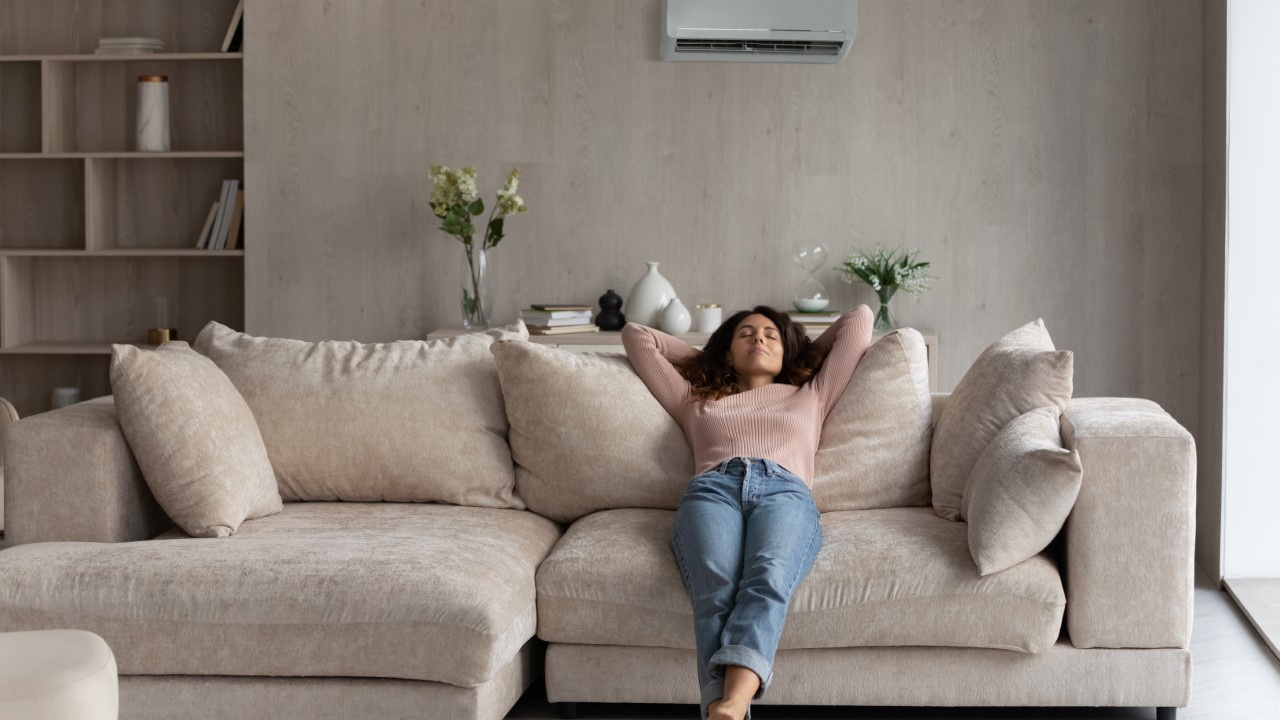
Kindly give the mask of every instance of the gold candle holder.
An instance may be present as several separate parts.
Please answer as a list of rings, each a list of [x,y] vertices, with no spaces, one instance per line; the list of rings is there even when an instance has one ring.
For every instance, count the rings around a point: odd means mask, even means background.
[[[176,330],[169,328],[154,328],[148,330],[148,344],[158,346],[176,339]]]

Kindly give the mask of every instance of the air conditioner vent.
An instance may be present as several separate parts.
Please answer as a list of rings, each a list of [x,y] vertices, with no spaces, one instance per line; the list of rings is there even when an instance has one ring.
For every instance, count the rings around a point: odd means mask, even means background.
[[[676,38],[676,52],[741,53],[775,53],[834,56],[840,55],[845,43],[836,41],[745,40],[705,39],[689,38]]]

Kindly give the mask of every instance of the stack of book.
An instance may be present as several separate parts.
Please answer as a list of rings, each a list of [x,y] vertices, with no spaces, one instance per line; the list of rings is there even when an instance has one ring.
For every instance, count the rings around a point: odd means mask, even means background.
[[[236,179],[224,180],[220,197],[211,207],[196,243],[196,248],[211,250],[234,250],[241,246],[240,240],[244,203],[244,191],[240,187],[240,181]]]
[[[840,317],[842,313],[829,311],[813,312],[789,311],[787,314],[792,321],[799,323],[808,331],[822,331],[828,328]]]
[[[153,54],[164,49],[164,42],[157,38],[133,37],[105,37],[100,39],[99,45],[94,54],[122,54],[126,55],[143,54]]]
[[[519,312],[527,327],[530,335],[551,335],[593,332],[598,332],[599,328],[592,321],[592,305],[536,304]]]

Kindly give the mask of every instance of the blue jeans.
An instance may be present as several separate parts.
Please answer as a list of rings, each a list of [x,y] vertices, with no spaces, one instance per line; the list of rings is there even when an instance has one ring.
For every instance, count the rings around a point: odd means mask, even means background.
[[[735,457],[692,479],[679,503],[672,535],[672,546],[693,606],[702,718],[706,718],[709,703],[723,697],[725,665],[748,667],[758,675],[762,684],[753,699],[761,698],[772,680],[772,665],[792,593],[811,568],[822,542],[818,510],[805,482],[770,459]]]

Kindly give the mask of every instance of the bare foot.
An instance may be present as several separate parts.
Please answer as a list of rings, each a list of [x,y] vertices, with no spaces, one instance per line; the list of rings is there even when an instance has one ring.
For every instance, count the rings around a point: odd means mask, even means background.
[[[708,706],[708,720],[744,720],[747,708],[745,704],[740,707],[722,699],[711,701]]]

